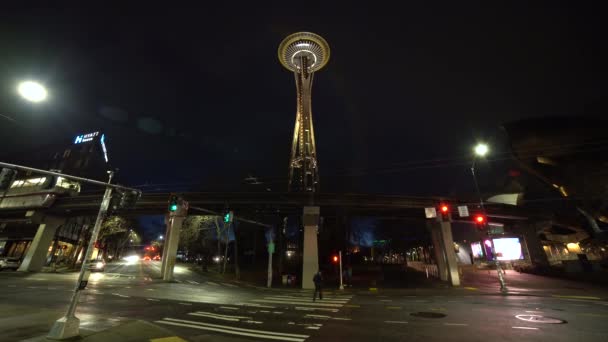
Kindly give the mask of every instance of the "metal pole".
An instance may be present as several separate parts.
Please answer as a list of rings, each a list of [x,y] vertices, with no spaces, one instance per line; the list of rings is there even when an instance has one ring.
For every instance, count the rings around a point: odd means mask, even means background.
[[[56,321],[46,338],[58,340],[68,339],[79,335],[79,324],[80,320],[74,315],[77,307],[81,291],[85,289],[87,284],[90,273],[88,269],[88,262],[91,256],[103,221],[106,215],[109,205],[112,191],[112,187],[107,186],[104,195],[87,249],[84,257],[76,286],[69,306],[66,315]],[[110,183],[114,175],[113,171],[109,171],[109,177],[108,184]]]
[[[270,288],[272,284],[272,258],[273,252],[272,254],[269,247],[268,250],[268,255],[269,253],[268,262],[268,268],[267,283],[267,287]]]
[[[340,282],[340,290],[344,290],[343,280],[342,269],[342,253],[343,252],[339,251],[339,262]]]
[[[498,275],[500,286],[500,290],[503,292],[507,292],[508,290],[506,286],[501,267],[496,255],[496,253],[493,240],[489,230],[489,227],[486,222],[487,230],[487,234],[491,244],[491,251],[494,261]],[[476,158],[474,158],[472,163],[471,170],[475,186],[479,199],[480,207],[484,216],[487,217],[486,211],[484,205],[483,198],[480,191],[475,172],[475,168]]]

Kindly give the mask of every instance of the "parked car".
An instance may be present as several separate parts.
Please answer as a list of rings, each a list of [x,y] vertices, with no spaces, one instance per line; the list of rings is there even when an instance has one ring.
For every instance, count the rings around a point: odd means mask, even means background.
[[[17,270],[20,265],[20,260],[19,258],[7,257],[3,257],[5,258],[0,258],[0,271],[6,269],[10,269]]]
[[[105,270],[105,266],[106,266],[105,262],[103,260],[99,260],[93,259],[95,260],[90,260],[88,263],[88,269],[93,272],[97,271],[102,272]]]

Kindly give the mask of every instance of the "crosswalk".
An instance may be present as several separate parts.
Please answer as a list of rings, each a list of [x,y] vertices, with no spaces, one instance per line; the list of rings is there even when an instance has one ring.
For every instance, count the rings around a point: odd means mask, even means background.
[[[266,340],[303,342],[309,338],[311,330],[318,331],[323,327],[324,321],[335,320],[351,320],[347,317],[337,317],[335,314],[352,299],[352,295],[335,295],[325,296],[323,300],[312,301],[311,293],[291,293],[284,294],[268,294],[259,298],[253,298],[249,300],[186,313],[184,317],[165,317],[154,322],[160,324],[175,327],[207,331],[227,335],[231,335]]]

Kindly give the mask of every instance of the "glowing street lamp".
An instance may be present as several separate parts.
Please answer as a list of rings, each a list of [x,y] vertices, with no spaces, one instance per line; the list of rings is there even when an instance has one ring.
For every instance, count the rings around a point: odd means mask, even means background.
[[[23,81],[18,84],[17,90],[20,96],[27,100],[27,101],[36,103],[41,102],[47,99],[48,93],[45,87],[41,84],[37,82],[33,81]]]
[[[487,145],[483,143],[479,143],[475,146],[474,150],[475,154],[480,157],[484,157],[489,151],[488,145]]]

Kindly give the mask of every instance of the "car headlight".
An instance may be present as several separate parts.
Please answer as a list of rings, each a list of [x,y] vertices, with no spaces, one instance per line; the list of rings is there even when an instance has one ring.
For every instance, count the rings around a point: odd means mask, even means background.
[[[97,262],[96,264],[96,268],[99,268],[97,269],[103,268],[104,264],[101,262]]]

